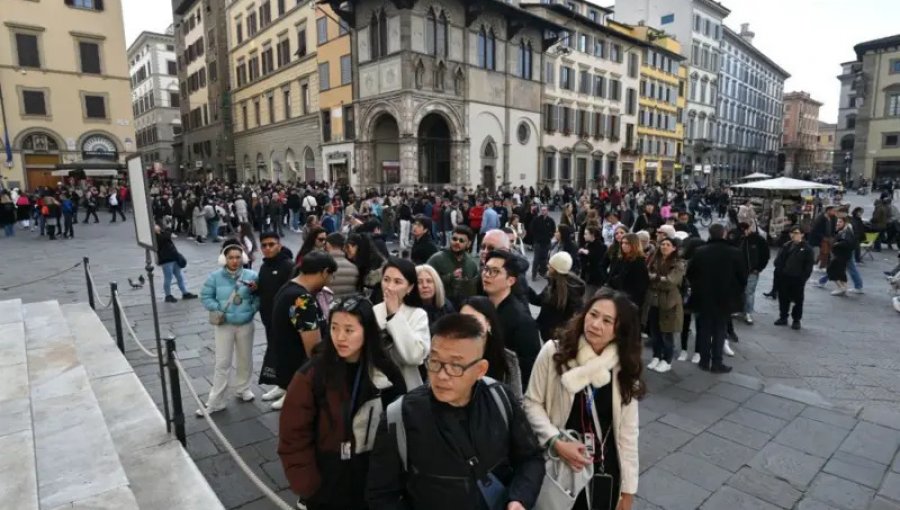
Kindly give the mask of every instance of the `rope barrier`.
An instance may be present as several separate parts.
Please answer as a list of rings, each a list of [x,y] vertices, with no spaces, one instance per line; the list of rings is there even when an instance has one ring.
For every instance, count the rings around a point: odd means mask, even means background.
[[[132,327],[118,298],[118,292],[115,293],[116,298],[110,300],[115,302],[123,322],[132,338],[143,353],[152,358],[157,358],[156,354],[146,348],[139,339],[136,333]]]
[[[191,382],[190,376],[181,364],[181,360],[176,357],[175,364],[189,392],[194,400],[202,411],[204,417],[213,432],[239,467],[252,483],[269,499],[281,510],[295,510],[292,506],[283,501],[271,488],[257,477],[257,476],[248,466],[223,434],[207,411],[205,406]]]
[[[237,465],[254,485],[270,500],[281,510],[295,510],[292,506],[285,502],[252,471],[221,431],[207,411],[205,405],[200,398],[198,393],[192,384],[190,376],[177,357],[176,351],[175,365],[191,396],[201,410],[205,419],[213,432]],[[157,356],[143,345],[132,327],[118,298],[118,292],[115,292],[110,301],[115,302],[123,322],[132,338],[141,350],[149,357],[156,358]]]
[[[74,265],[68,268],[59,271],[50,275],[43,277],[30,281],[12,285],[0,288],[0,291],[7,291],[16,288],[18,288],[36,283],[47,280],[53,278],[78,267],[83,263],[79,262]]]
[[[99,303],[101,308],[105,309],[109,307],[113,302],[112,296],[110,296],[109,300],[105,305],[102,299],[97,290],[97,286],[93,278],[92,271],[91,273],[90,268],[88,265],[87,275],[91,283],[92,288],[96,299]]]

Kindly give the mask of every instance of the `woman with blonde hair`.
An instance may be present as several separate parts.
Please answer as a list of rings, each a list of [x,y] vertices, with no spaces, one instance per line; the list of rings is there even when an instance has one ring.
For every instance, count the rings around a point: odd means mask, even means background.
[[[545,445],[551,458],[563,460],[575,473],[588,468],[592,474],[584,488],[577,488],[574,510],[631,510],[638,486],[639,466],[638,443],[638,402],[647,391],[642,379],[640,329],[638,310],[625,294],[603,288],[569,323],[568,329],[558,340],[546,342],[538,355],[530,378],[523,405],[528,420],[541,444]]]
[[[450,301],[446,299],[445,289],[438,273],[433,267],[427,264],[423,264],[416,266],[417,279],[419,294],[422,301],[422,308],[426,311],[429,321],[429,326],[433,325],[437,320],[447,314],[456,312],[456,309]]]

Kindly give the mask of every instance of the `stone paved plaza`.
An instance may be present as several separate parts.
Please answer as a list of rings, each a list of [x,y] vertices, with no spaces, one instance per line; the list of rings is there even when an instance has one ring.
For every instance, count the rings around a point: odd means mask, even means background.
[[[636,509],[900,509],[900,315],[892,310],[882,272],[896,264],[897,251],[884,251],[860,267],[867,287],[864,295],[837,298],[809,285],[802,331],[773,327],[778,305],[760,296],[771,285],[771,263],[761,279],[757,293],[755,325],[735,324],[741,341],[734,346],[733,373],[721,376],[702,372],[689,363],[676,362],[669,374],[647,373],[650,393],[641,404],[640,456],[642,472]],[[19,230],[14,239],[0,239],[0,300],[20,298],[25,302],[59,300],[61,304],[87,301],[83,270],[79,268],[27,286],[8,288],[49,275],[88,257],[103,301],[109,296],[108,282],[117,281],[128,318],[141,338],[151,346],[153,329],[148,287],[132,291],[126,281],[144,272],[144,252],[135,245],[133,223],[108,225],[106,216],[100,225],[75,225],[76,239],[53,242]],[[248,464],[287,501],[293,501],[276,453],[279,415],[258,399],[251,403],[234,402],[214,419]],[[273,507],[238,469],[204,423],[191,415],[196,407],[184,388],[189,452],[228,509],[261,509]],[[210,386],[213,363],[213,334],[199,301],[171,304],[161,302],[161,270],[155,270],[162,333],[176,335],[179,354],[192,377],[191,382],[204,397]],[[208,272],[213,269],[218,246],[179,239],[176,243],[189,262],[186,274],[190,290],[197,293]],[[128,339],[125,353],[156,403],[162,402],[159,375],[155,359],[148,358]],[[258,369],[265,347],[262,327],[258,320],[254,355]],[[111,309],[98,307],[98,315],[114,335]],[[286,243],[293,250],[299,247],[299,237],[290,233]],[[257,397],[264,391],[255,385]]]

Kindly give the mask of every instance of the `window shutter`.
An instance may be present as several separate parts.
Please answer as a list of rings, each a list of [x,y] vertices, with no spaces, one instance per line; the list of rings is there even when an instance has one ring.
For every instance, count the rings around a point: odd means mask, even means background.
[[[103,11],[104,9],[104,7],[103,0],[94,0],[95,8],[95,10],[99,11]]]

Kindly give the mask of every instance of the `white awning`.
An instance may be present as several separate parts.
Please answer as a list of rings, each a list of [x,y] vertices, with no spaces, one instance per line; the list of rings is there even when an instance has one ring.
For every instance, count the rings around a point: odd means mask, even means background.
[[[780,191],[800,190],[821,189],[829,189],[836,188],[836,186],[784,177],[770,179],[735,185],[731,186],[733,188],[758,189]]]
[[[118,170],[112,169],[85,169],[84,172],[87,177],[118,177]]]
[[[753,173],[748,175],[741,178],[741,180],[762,179],[767,179],[771,178],[771,175],[759,172],[755,173]]]

